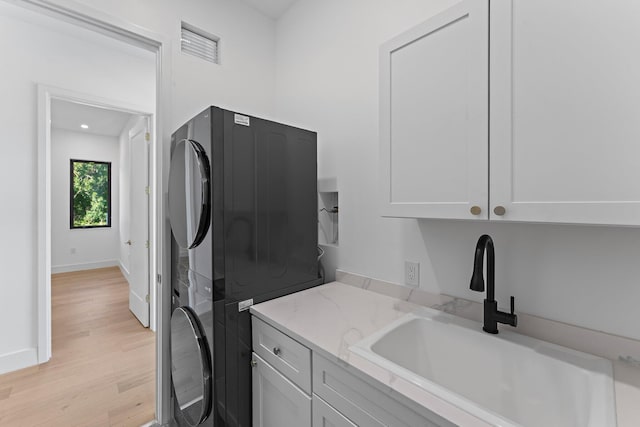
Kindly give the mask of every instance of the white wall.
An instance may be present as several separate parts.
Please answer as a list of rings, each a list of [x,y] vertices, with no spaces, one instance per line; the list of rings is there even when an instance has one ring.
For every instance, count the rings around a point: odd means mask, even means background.
[[[52,272],[73,271],[117,265],[119,232],[119,190],[120,152],[118,138],[52,128],[51,137],[51,217]],[[70,159],[101,161],[111,162],[111,209],[112,215],[111,228],[71,229],[69,224],[70,216]]]
[[[450,0],[299,0],[277,24],[276,109],[278,119],[319,131],[319,177],[338,177],[340,196],[340,249],[337,266],[344,270],[398,283],[404,283],[404,260],[420,261],[421,287],[427,290],[482,301],[483,295],[468,290],[476,239],[485,232],[492,235],[496,245],[496,285],[498,300],[502,307],[508,307],[508,296],[516,295],[516,310],[564,322],[633,338],[640,339],[640,309],[640,230],[625,228],[521,224],[496,224],[431,220],[387,219],[379,217],[377,208],[378,172],[378,47],[381,43],[454,3]]]
[[[0,211],[2,242],[0,246],[0,270],[3,276],[0,284],[0,372],[36,362],[32,358],[10,366],[4,364],[4,356],[15,352],[32,351],[37,347],[37,296],[36,292],[37,240],[37,122],[37,82],[110,99],[118,99],[127,103],[148,106],[153,110],[156,83],[148,76],[155,71],[155,63],[144,57],[116,50],[107,44],[96,44],[95,38],[55,32],[41,21],[23,20],[23,13],[15,12],[16,8],[0,1],[0,49],[2,56],[0,87],[0,119],[3,135],[0,144],[3,154],[0,158],[0,199],[3,207]]]

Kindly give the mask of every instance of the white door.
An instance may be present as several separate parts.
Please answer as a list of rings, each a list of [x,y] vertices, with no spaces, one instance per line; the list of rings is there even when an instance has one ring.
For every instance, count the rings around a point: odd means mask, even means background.
[[[488,0],[465,0],[382,45],[380,49],[380,135],[381,207],[383,216],[470,219],[487,219],[488,189]]]
[[[130,247],[129,260],[129,308],[145,328],[149,326],[149,235],[149,181],[148,177],[149,171],[149,135],[147,119],[143,119],[140,126],[136,126],[129,134],[130,156],[130,201],[129,205],[130,235],[128,243]]]
[[[255,365],[252,372],[253,414],[253,427],[311,427],[311,398],[256,354],[253,352],[253,361]]]
[[[503,0],[491,3],[490,87],[491,147],[491,216],[492,220],[640,225],[640,132],[638,112],[640,108],[640,24],[640,3],[636,0],[615,0],[604,2],[600,0],[563,1],[551,0]]]

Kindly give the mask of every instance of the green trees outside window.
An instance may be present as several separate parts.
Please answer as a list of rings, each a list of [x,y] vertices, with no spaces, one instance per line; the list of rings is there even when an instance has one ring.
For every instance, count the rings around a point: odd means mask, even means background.
[[[79,228],[111,227],[111,162],[77,160],[71,159],[70,164],[70,228]]]

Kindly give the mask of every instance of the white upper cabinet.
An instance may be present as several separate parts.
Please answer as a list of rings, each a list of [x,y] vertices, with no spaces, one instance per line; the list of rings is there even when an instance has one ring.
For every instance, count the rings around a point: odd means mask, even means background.
[[[628,225],[640,225],[640,56],[635,53],[640,45],[640,2],[633,0],[586,0],[578,1],[536,0],[494,0],[489,11],[486,0],[465,1],[381,46],[380,123],[383,216],[438,218],[471,218],[512,221]]]
[[[490,152],[491,214],[496,206],[504,206],[505,214],[491,219],[523,221],[573,223],[640,225],[640,3],[636,0],[592,0],[570,1],[544,0],[501,0],[491,2],[490,37]]]
[[[380,49],[380,116],[382,209],[385,216],[455,218],[487,218],[488,186],[488,0],[466,0],[386,43]]]

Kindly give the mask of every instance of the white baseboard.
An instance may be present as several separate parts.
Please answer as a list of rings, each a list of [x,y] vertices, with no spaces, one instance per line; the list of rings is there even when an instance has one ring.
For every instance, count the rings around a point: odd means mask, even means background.
[[[3,355],[0,355],[0,374],[3,374],[39,364],[38,363],[38,356],[36,348],[30,348]]]
[[[114,259],[115,260],[109,260],[79,264],[61,265],[51,267],[51,273],[53,274],[94,269],[117,266],[119,265],[118,261]]]

